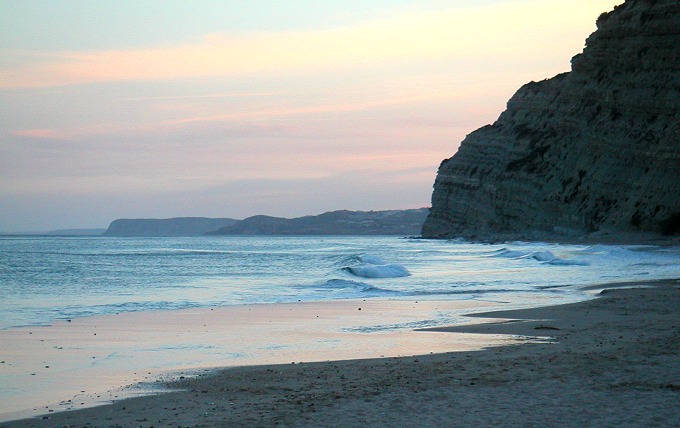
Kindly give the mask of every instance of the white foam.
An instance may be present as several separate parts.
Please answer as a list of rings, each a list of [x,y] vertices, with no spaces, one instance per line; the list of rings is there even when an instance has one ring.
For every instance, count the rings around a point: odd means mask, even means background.
[[[551,262],[560,259],[551,252],[546,250],[547,251],[536,251],[528,254],[527,256],[541,262]]]
[[[355,267],[348,267],[344,269],[355,276],[366,278],[392,278],[405,277],[410,275],[409,271],[404,266],[397,264],[385,264],[383,265],[371,265]]]
[[[521,251],[511,250],[504,248],[493,252],[492,257],[508,258],[512,258],[511,259],[524,257],[530,254],[525,251]]]
[[[590,264],[584,260],[572,259],[565,259],[557,256],[549,250],[533,251],[510,250],[505,248],[493,252],[492,257],[506,258],[519,260],[522,259],[532,259],[545,264],[567,266],[571,265],[576,266],[587,266]]]

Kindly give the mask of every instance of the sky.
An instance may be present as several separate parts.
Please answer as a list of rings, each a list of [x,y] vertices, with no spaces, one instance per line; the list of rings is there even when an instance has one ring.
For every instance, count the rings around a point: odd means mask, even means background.
[[[542,80],[569,70],[571,57],[581,52],[599,14],[612,9],[622,0],[142,0],[0,0],[0,232],[41,231],[71,228],[105,228],[115,218],[163,218],[189,216],[244,218],[256,214],[293,217],[340,209],[363,210],[404,209],[428,206],[439,162],[453,155],[466,134],[497,119],[508,99],[525,82]]]

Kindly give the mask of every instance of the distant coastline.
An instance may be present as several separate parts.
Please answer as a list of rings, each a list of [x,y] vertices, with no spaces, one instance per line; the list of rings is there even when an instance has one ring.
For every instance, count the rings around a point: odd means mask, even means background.
[[[216,236],[311,236],[334,235],[338,236],[387,235],[416,237],[430,239],[421,235],[421,228],[430,212],[430,208],[375,211],[358,211],[340,210],[293,218],[288,218],[258,215],[239,220],[230,218],[180,217],[161,219],[148,218],[130,219],[117,219],[111,222],[108,228],[77,228],[48,231],[8,232],[0,232],[0,237],[162,237]],[[673,246],[680,245],[680,236],[670,236],[649,232],[602,231],[587,234],[571,233],[547,233],[539,229],[520,233],[497,233],[492,236],[469,236],[464,238],[472,242],[494,243],[518,241],[539,242],[552,242],[566,244],[654,245],[663,246]]]
[[[289,218],[260,215],[251,216],[243,219],[195,217],[149,218],[127,218],[115,219],[105,228],[76,228],[47,231],[36,231],[0,232],[0,237],[43,236],[98,236],[121,237],[181,237],[211,235],[397,235],[420,236],[422,225],[430,210],[429,208],[373,211],[360,211],[340,210],[325,212],[321,214]]]
[[[223,218],[183,217],[164,219],[117,219],[112,222],[107,230],[102,233],[103,236],[122,237],[188,236],[217,235],[390,235],[419,236],[423,223],[429,212],[429,208],[374,211],[358,211],[340,210],[289,219],[287,218],[258,215],[239,220]]]

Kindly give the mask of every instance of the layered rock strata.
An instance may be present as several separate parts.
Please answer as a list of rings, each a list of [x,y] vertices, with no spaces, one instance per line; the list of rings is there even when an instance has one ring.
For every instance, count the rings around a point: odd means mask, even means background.
[[[572,58],[572,71],[541,82],[531,82],[518,90],[496,122],[478,129],[467,136],[454,156],[442,162],[434,186],[431,212],[423,226],[423,237],[463,237],[475,239],[569,237],[597,234],[643,232],[680,235],[680,3],[676,0],[629,0],[597,19],[597,31],[588,38],[583,53]]]

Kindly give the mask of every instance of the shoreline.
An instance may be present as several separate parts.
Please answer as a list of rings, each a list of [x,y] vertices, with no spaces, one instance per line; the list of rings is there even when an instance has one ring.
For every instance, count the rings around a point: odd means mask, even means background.
[[[169,382],[167,386],[177,391],[116,401],[111,405],[51,414],[45,417],[0,423],[4,427],[85,425],[108,426],[352,426],[361,425],[400,426],[411,424],[418,426],[467,426],[501,424],[505,426],[580,426],[584,425],[655,426],[673,426],[680,423],[680,354],[680,319],[676,313],[680,301],[680,282],[671,280],[642,283],[611,284],[598,298],[566,305],[475,314],[469,325],[437,328],[443,337],[474,337],[478,334],[507,334],[546,337],[543,342],[495,347],[480,351],[445,353],[411,357],[368,359],[239,367],[201,373],[196,377]]]
[[[320,361],[408,355],[477,349],[513,340],[505,337],[479,337],[475,340],[450,340],[450,335],[439,333],[422,334],[414,331],[415,327],[456,322],[466,313],[509,306],[505,304],[473,300],[402,300],[366,299],[266,304],[125,313],[61,321],[48,326],[36,326],[0,331],[0,421],[95,406],[139,394],[138,384],[160,385],[156,380],[217,367],[249,366],[306,361]]]
[[[545,233],[538,231],[530,233],[516,233],[480,235],[468,235],[445,237],[420,237],[420,239],[428,239],[432,240],[443,239],[463,239],[470,242],[488,244],[499,244],[511,242],[541,242],[550,244],[571,245],[596,245],[619,246],[642,246],[675,247],[680,246],[680,237],[673,235],[668,236],[659,234],[638,232],[596,232],[589,234],[571,235],[565,234]]]

